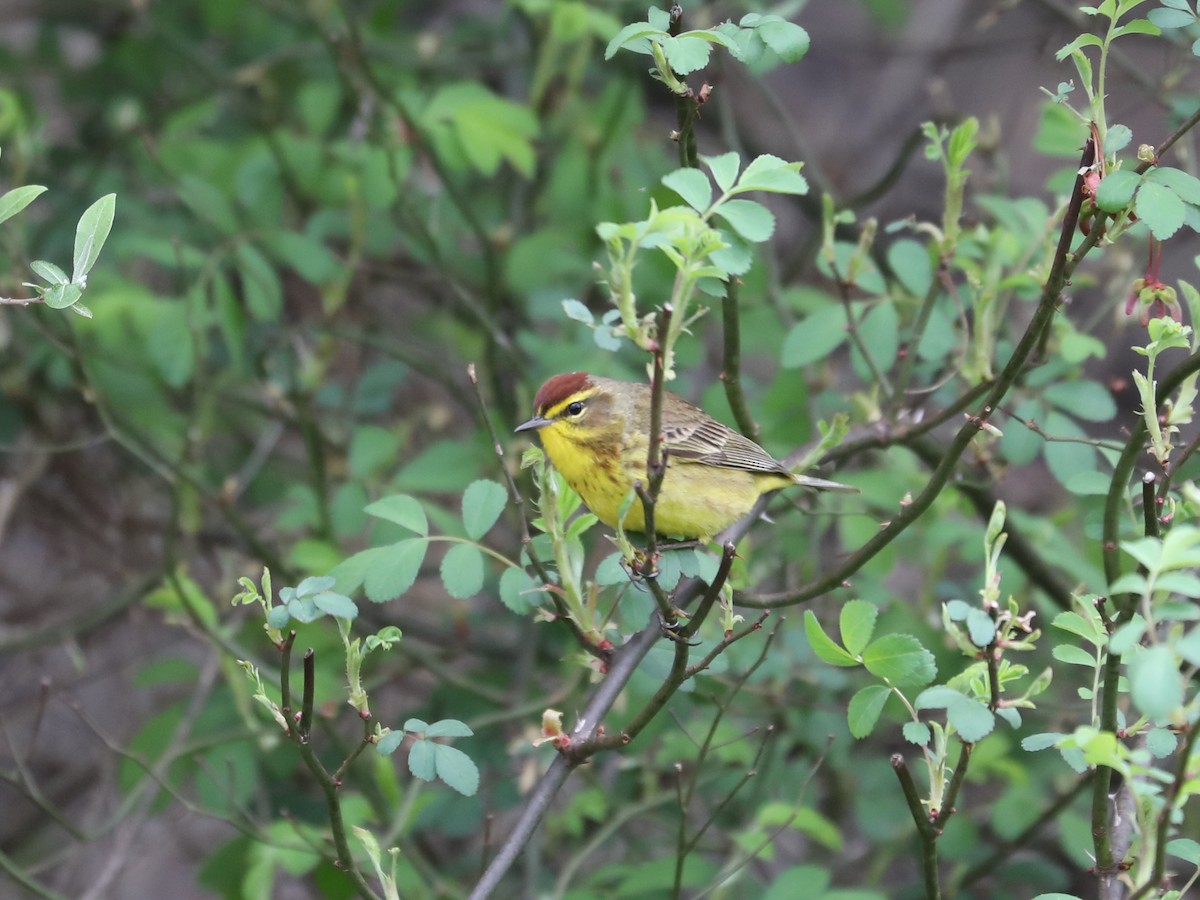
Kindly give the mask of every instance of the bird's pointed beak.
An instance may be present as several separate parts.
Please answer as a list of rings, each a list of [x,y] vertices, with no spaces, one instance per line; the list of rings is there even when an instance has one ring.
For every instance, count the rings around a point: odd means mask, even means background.
[[[550,424],[552,420],[539,416],[534,417],[523,423],[515,428],[514,433],[532,430],[537,430]]]

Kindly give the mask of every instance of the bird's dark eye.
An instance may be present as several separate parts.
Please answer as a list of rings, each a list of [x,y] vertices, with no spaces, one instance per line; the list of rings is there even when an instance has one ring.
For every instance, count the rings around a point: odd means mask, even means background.
[[[576,401],[569,404],[566,409],[567,414],[572,417],[580,415],[585,407],[582,401]]]

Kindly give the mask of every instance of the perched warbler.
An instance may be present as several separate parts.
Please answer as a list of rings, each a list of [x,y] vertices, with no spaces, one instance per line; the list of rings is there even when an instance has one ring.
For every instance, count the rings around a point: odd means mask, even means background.
[[[537,392],[533,417],[516,428],[516,432],[536,430],[549,460],[601,521],[615,527],[620,506],[637,482],[647,483],[646,467],[650,426],[651,388],[647,384],[618,381],[579,371],[552,376]],[[667,467],[655,507],[656,532],[688,539],[709,539],[747,514],[761,495],[796,484],[819,490],[856,490],[832,481],[796,475],[754,442],[710,417],[703,410],[673,393],[663,391],[662,430]],[[635,499],[624,518],[625,529],[645,531],[643,505]]]

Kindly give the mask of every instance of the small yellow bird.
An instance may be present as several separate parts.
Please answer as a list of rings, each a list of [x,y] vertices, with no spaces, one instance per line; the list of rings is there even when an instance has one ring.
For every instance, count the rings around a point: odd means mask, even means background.
[[[620,505],[637,481],[647,484],[646,465],[650,424],[651,388],[648,384],[618,381],[577,371],[553,376],[536,392],[534,417],[516,427],[516,432],[537,430],[549,460],[601,521],[615,528]],[[761,495],[793,485],[822,490],[855,491],[851,486],[795,474],[754,442],[710,417],[703,410],[673,393],[663,391],[662,425],[667,469],[655,507],[656,532],[687,539],[709,539],[747,514]],[[642,502],[635,500],[625,515],[624,528],[634,531],[645,531]]]

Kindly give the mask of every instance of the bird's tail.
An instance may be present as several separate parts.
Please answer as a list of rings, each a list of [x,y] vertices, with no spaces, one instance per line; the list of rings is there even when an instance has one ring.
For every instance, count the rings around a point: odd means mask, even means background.
[[[805,475],[801,475],[793,473],[796,483],[805,487],[820,491],[828,491],[858,493],[858,488],[833,481]]]

